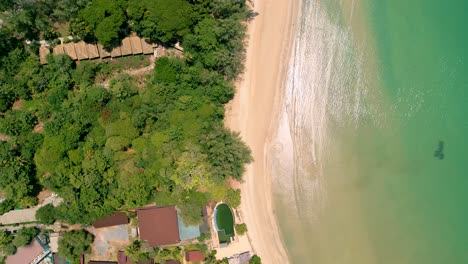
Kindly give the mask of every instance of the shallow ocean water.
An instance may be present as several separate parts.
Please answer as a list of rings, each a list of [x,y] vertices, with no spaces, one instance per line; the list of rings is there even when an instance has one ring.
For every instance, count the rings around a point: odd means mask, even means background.
[[[277,214],[283,238],[293,263],[468,263],[468,143],[468,16],[468,1],[452,0],[443,2],[432,0],[360,0],[348,1],[326,0],[303,0],[287,79],[281,118],[276,139],[272,144],[268,159],[272,168]]]

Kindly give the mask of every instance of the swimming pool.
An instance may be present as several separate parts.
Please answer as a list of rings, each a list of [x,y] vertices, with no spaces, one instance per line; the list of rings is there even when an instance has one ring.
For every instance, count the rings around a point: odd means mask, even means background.
[[[218,233],[219,241],[221,243],[228,243],[230,242],[232,237],[234,237],[234,218],[231,210],[227,204],[221,203],[216,207],[215,211],[214,224],[216,229]]]

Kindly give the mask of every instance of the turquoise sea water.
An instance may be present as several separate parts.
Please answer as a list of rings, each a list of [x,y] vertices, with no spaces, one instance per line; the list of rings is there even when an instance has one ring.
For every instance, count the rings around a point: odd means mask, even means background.
[[[271,151],[276,207],[281,229],[292,263],[422,263],[468,263],[468,1],[456,0],[362,0],[348,1],[326,0],[303,0],[286,86],[283,115],[277,139]]]

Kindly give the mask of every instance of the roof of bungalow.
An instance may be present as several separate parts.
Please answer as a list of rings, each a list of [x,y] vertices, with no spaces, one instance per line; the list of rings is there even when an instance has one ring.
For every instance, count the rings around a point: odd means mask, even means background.
[[[100,56],[100,58],[104,58],[109,57],[111,56],[110,52],[107,51],[102,45],[103,44],[97,44],[98,49]]]
[[[77,56],[74,43],[68,43],[63,45],[64,47],[65,54],[67,54],[71,59],[76,60],[77,60]]]
[[[141,54],[143,53],[142,44],[140,38],[136,36],[133,36],[129,37],[132,49],[132,53],[135,54]]]
[[[121,47],[117,45],[118,46],[113,46],[112,50],[111,50],[110,54],[112,58],[117,57],[118,57],[122,56]]]
[[[204,260],[204,256],[200,251],[194,250],[195,251],[190,251],[186,252],[186,260],[191,262],[200,261]]]
[[[99,53],[97,46],[98,45],[92,44],[87,43],[86,45],[87,47],[89,58],[90,59],[100,58],[98,57],[100,56]]]
[[[159,207],[153,206],[151,207],[141,208],[137,210],[138,223],[139,227],[139,235],[141,239],[148,241],[149,245],[152,246],[170,245],[180,242],[177,215],[176,210],[174,206],[164,207]]]
[[[60,55],[65,53],[63,44],[62,44],[55,46],[53,49],[53,54],[56,55]]]
[[[23,247],[19,247],[14,255],[8,256],[6,259],[5,263],[8,264],[20,264],[29,263],[39,256],[43,253],[44,249],[36,239],[33,239],[31,243],[31,244],[28,245]]]
[[[39,48],[40,62],[42,64],[47,64],[47,55],[51,53],[50,52],[49,47],[42,46]]]
[[[108,227],[112,226],[128,224],[129,220],[126,214],[122,212],[115,212],[109,216],[99,219],[92,223],[92,225],[96,228]]]
[[[153,45],[147,42],[146,41],[145,39],[141,38],[141,42],[143,54],[152,54],[154,52]]]
[[[80,41],[76,43],[75,44],[75,49],[77,56],[78,60],[82,60],[87,59],[89,58],[87,46],[85,42],[84,41]]]
[[[122,56],[132,55],[132,47],[131,42],[129,37],[127,37],[122,40],[122,45],[120,47]]]
[[[65,53],[65,49],[63,48],[63,44],[61,44],[54,47],[54,55],[60,55]]]

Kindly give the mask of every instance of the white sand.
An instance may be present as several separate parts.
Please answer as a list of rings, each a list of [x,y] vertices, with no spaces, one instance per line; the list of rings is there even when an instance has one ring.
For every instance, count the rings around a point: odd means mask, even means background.
[[[242,193],[242,202],[240,210],[242,220],[248,225],[248,237],[254,250],[262,259],[263,263],[272,264],[279,263],[283,264],[289,262],[279,231],[273,207],[270,173],[265,167],[265,150],[271,137],[274,133],[273,128],[279,113],[278,103],[284,81],[292,39],[292,35],[295,19],[297,4],[292,0],[254,0],[254,10],[260,14],[249,25],[248,32],[249,36],[247,45],[246,70],[237,87],[237,93],[234,99],[227,107],[226,124],[230,128],[241,133],[242,137],[252,150],[254,162],[248,166],[241,189]]]

